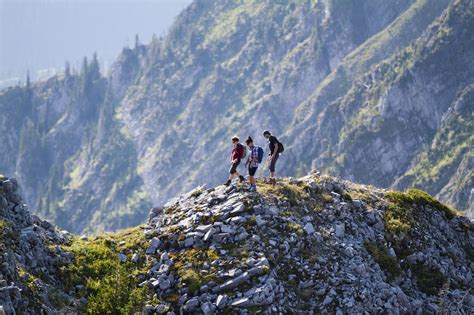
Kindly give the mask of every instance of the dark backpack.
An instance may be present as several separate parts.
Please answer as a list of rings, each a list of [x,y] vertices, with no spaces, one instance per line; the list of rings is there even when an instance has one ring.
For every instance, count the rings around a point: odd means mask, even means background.
[[[264,149],[262,147],[258,146],[255,147],[257,147],[258,155],[258,163],[261,163],[263,159],[264,153]]]
[[[280,142],[278,142],[279,146],[278,144],[278,153],[283,153],[284,151],[284,147],[282,143]]]

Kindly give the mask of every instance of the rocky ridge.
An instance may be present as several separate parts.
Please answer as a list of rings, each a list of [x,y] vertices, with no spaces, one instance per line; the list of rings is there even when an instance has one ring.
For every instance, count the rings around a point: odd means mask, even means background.
[[[473,312],[474,296],[469,292],[473,285],[472,249],[474,244],[472,225],[468,219],[454,215],[449,209],[422,192],[413,190],[403,194],[337,180],[333,178],[313,174],[299,179],[283,179],[274,187],[259,183],[259,193],[250,193],[238,187],[199,188],[183,196],[173,199],[163,208],[153,208],[145,232],[148,239],[147,258],[154,265],[147,271],[147,279],[139,285],[151,287],[162,302],[157,305],[147,304],[147,311],[162,313],[169,309],[176,312],[212,314],[233,311],[243,314],[258,312],[267,313],[288,312],[311,313],[412,313],[419,314],[457,311],[467,314]],[[409,219],[404,211],[410,211],[416,218]]]
[[[92,236],[73,236],[30,214],[20,195],[16,180],[2,177],[0,181],[0,246],[2,250],[0,272],[0,305],[7,314],[45,312],[51,314],[74,312],[94,314],[126,314],[139,312],[152,314],[291,313],[398,313],[433,314],[440,312],[470,314],[473,310],[474,239],[472,222],[422,191],[412,190],[402,193],[356,184],[316,173],[300,178],[282,178],[274,186],[258,181],[258,192],[248,192],[246,186],[240,184],[210,188],[200,187],[170,200],[165,206],[150,209],[148,224],[131,229]]]
[[[72,256],[60,247],[68,242],[70,235],[67,231],[59,231],[50,223],[30,214],[28,209],[19,193],[19,187],[17,181],[13,178],[8,178],[1,176],[0,181],[0,309],[7,314],[23,313],[28,314],[35,314],[43,312],[50,314],[55,313],[57,309],[68,310],[68,305],[74,306],[75,300],[63,291],[61,280],[58,276],[60,268],[72,262]]]

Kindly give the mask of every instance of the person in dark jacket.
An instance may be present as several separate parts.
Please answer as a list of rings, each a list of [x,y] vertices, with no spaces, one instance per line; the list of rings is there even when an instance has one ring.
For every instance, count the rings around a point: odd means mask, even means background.
[[[269,149],[269,154],[268,158],[269,162],[270,180],[270,184],[276,185],[275,172],[276,163],[279,157],[282,147],[281,149],[281,144],[276,137],[272,135],[270,131],[266,130],[263,132],[263,136],[267,139],[268,139]]]
[[[233,136],[231,140],[232,140],[233,148],[231,152],[231,166],[229,172],[230,174],[228,179],[225,185],[228,186],[231,184],[232,179],[237,175],[242,183],[245,179],[243,176],[238,173],[237,168],[245,154],[244,155],[246,149],[245,148],[243,144],[239,143],[239,139],[237,136]]]

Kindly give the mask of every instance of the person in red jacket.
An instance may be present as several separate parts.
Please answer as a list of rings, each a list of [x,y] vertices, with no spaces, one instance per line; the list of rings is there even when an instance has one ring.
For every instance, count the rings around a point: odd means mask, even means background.
[[[231,166],[229,172],[230,174],[228,179],[225,185],[228,186],[231,184],[232,179],[237,175],[242,183],[245,179],[243,176],[238,173],[237,168],[241,161],[241,159],[245,157],[246,150],[243,144],[239,143],[239,139],[237,136],[233,136],[232,139],[233,148],[231,154]]]

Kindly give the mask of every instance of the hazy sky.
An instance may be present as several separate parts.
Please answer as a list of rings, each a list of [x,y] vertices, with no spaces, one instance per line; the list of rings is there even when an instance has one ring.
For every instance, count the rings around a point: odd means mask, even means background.
[[[94,51],[98,52],[99,60],[106,64],[110,64],[126,44],[134,46],[135,33],[139,35],[141,42],[146,43],[150,41],[152,34],[163,35],[172,23],[175,18],[192,0],[0,0],[0,80],[18,77],[24,78],[28,69],[34,78],[38,70],[50,68],[62,68],[68,59],[72,65],[79,65],[83,56],[91,56]]]

